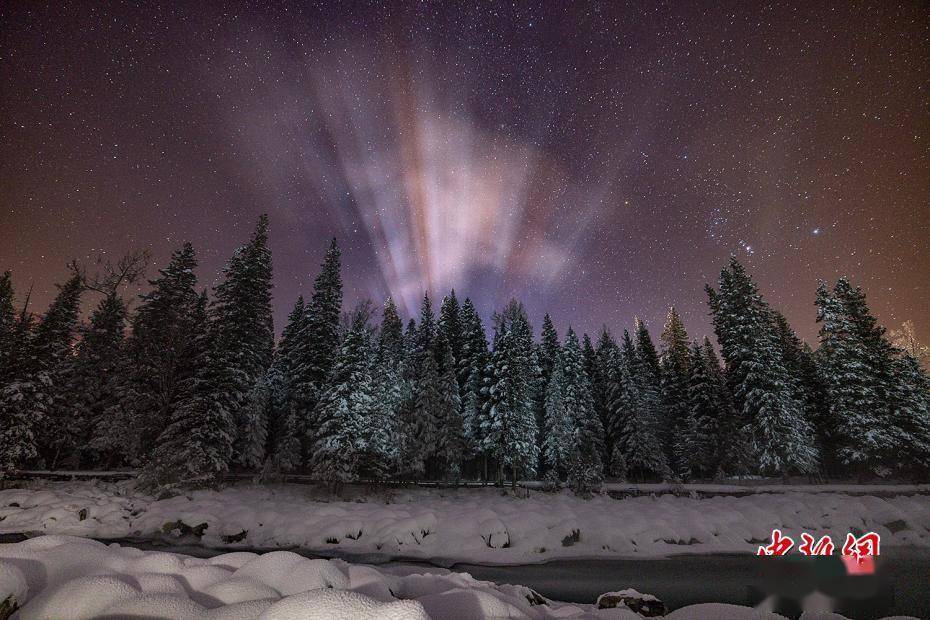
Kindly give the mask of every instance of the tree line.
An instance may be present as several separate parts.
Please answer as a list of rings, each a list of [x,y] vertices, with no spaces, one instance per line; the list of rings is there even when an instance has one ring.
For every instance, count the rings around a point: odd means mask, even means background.
[[[513,300],[492,316],[489,334],[472,302],[449,292],[436,310],[426,293],[417,319],[404,324],[392,299],[385,300],[377,326],[370,301],[344,312],[340,249],[332,240],[308,298],[298,298],[277,343],[272,322],[272,259],[268,244],[268,218],[262,215],[251,238],[232,255],[211,295],[197,287],[195,250],[189,243],[176,250],[131,312],[119,288],[141,277],[144,258],[133,254],[93,279],[75,264],[43,317],[15,307],[11,273],[0,277],[0,476],[22,468],[139,468],[141,486],[162,491],[216,485],[229,470],[254,472],[265,480],[290,471],[308,472],[335,485],[358,480],[515,481],[535,477],[587,496],[608,477],[642,480],[702,480],[744,475],[863,477],[924,476],[930,467],[930,379],[913,354],[893,346],[868,309],[863,292],[843,277],[831,288],[822,282],[815,294],[820,345],[815,352],[798,338],[784,317],[764,300],[748,272],[734,257],[706,291],[722,363],[711,340],[691,340],[675,308],[670,309],[657,346],[642,320],[616,338],[606,327],[593,340],[569,327],[561,339],[547,314],[537,340],[523,305]],[[86,322],[80,321],[81,298],[93,292],[102,296]]]

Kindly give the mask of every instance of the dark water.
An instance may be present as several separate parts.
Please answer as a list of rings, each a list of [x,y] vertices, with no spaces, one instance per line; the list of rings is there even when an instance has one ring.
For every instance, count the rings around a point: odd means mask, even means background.
[[[631,588],[657,596],[672,610],[692,604],[713,602],[755,606],[764,600],[774,601],[775,612],[796,618],[802,611],[801,600],[815,590],[831,598],[834,611],[856,620],[870,620],[892,615],[906,615],[930,619],[930,554],[907,549],[896,549],[877,558],[875,575],[849,576],[839,557],[761,557],[737,554],[682,555],[663,559],[623,559],[559,560],[541,564],[509,566],[490,566],[461,563],[452,565],[450,570],[469,573],[477,579],[529,587],[549,599],[579,603],[593,603],[601,593]],[[208,558],[231,551],[227,549],[212,549],[193,544],[173,544],[168,541],[103,540],[147,550],[165,551]],[[348,561],[377,564],[388,571],[394,567],[410,572],[437,568],[424,562],[388,561],[382,556],[345,557]],[[0,542],[15,542],[26,537],[19,535],[1,535]],[[315,553],[299,549],[290,549],[308,557],[322,557]],[[273,549],[237,549],[241,551],[267,552]]]
[[[878,558],[875,576],[848,576],[839,557],[760,557],[749,555],[697,555],[651,560],[564,560],[538,565],[508,566],[504,567],[455,564],[453,570],[471,573],[475,578],[502,583],[514,583],[528,586],[550,599],[584,603],[594,602],[600,593],[630,588],[655,595],[665,602],[670,610],[695,603],[716,602],[754,606],[770,597],[777,597],[774,611],[796,618],[802,611],[800,601],[815,590],[830,596],[834,605],[832,610],[858,620],[864,620],[892,615],[908,615],[930,619],[930,556],[909,553]]]

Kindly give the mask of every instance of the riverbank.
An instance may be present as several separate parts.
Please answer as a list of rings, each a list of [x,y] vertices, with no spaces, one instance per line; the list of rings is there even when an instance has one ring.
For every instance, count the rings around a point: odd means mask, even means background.
[[[680,554],[755,553],[776,528],[798,539],[802,531],[843,541],[847,533],[878,532],[884,548],[930,549],[930,495],[912,494],[889,497],[855,496],[840,492],[791,492],[696,498],[665,494],[617,499],[604,495],[585,500],[563,493],[522,490],[518,496],[497,488],[437,489],[358,488],[337,499],[310,485],[233,485],[219,491],[200,491],[160,500],[136,491],[132,482],[34,482],[24,483],[22,488],[0,491],[0,531],[74,535],[102,539],[138,538],[175,540],[184,536],[208,547],[230,550],[241,548],[271,549],[296,547],[324,555],[382,558],[413,558],[446,566],[462,562],[503,565],[544,563],[556,559],[656,558]]]

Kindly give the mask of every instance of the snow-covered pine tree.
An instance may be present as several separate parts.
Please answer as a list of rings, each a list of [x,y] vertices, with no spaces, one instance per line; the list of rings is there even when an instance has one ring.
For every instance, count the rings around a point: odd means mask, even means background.
[[[438,468],[436,446],[438,438],[439,410],[439,367],[436,355],[436,323],[431,301],[427,292],[422,299],[419,324],[414,326],[412,320],[405,338],[407,351],[404,374],[406,382],[400,416],[402,432],[399,469],[404,475],[419,479],[435,475]]]
[[[439,365],[441,369],[438,382],[439,403],[437,426],[438,442],[437,451],[444,478],[457,483],[461,477],[465,448],[464,422],[460,405],[455,360],[451,345],[446,340],[441,330],[437,340],[442,362]]]
[[[557,354],[553,370],[547,386],[545,427],[546,431],[542,446],[542,455],[540,459],[544,467],[546,486],[557,489],[566,478],[571,458],[571,452],[574,436],[574,425],[566,400],[566,377],[563,367],[562,358],[564,354],[560,350]]]
[[[833,461],[830,418],[826,400],[826,392],[815,361],[813,352],[807,344],[802,342],[791,327],[784,315],[773,310],[775,336],[781,353],[781,359],[793,387],[796,400],[801,404],[804,416],[815,431],[815,442],[821,462],[821,468],[829,471],[833,469]]]
[[[316,405],[322,393],[339,347],[339,331],[343,293],[341,275],[341,252],[334,238],[327,251],[319,273],[314,282],[313,294],[307,306],[302,328],[296,339],[291,366],[291,399],[297,428],[300,433],[306,459],[311,456],[311,447],[317,444],[318,430],[327,420],[315,418],[314,411],[325,412],[330,408],[317,409]]]
[[[127,343],[118,390],[118,402],[95,431],[95,443],[104,451],[118,451],[126,462],[137,464],[145,461],[159,435],[176,415],[177,409],[188,396],[184,388],[194,374],[197,362],[190,357],[189,350],[203,326],[195,321],[200,295],[195,291],[197,263],[194,250],[189,242],[173,253],[168,265],[159,271],[159,277],[149,281],[151,290],[141,296],[141,303],[132,320],[132,331]]]
[[[267,415],[268,420],[267,435],[263,473],[274,473],[293,470],[301,465],[301,446],[297,415],[291,396],[291,386],[293,379],[293,364],[297,362],[296,353],[297,339],[302,330],[306,311],[303,297],[299,296],[288,318],[266,379],[269,393]]]
[[[417,326],[415,321],[412,317],[408,322],[404,331],[403,340],[405,354],[404,352],[405,359],[412,358],[416,350],[417,334]],[[412,371],[416,369],[411,366]]]
[[[487,338],[482,322],[470,299],[466,298],[461,307],[461,320],[464,332],[462,358],[459,362],[458,377],[459,381],[465,444],[464,456],[466,460],[481,457],[482,465],[486,465],[483,448],[484,442],[482,419],[487,395],[486,384],[486,374],[489,364],[489,358]],[[486,467],[482,467],[482,473],[487,480]]]
[[[661,378],[657,354],[648,330],[643,322],[636,318],[636,345],[625,330],[622,348],[626,371],[621,380],[624,385],[621,398],[629,408],[621,440],[621,450],[628,474],[637,478],[657,477],[664,480],[669,478],[671,473],[661,439],[661,426],[663,419],[661,392]]]
[[[718,356],[709,338],[705,336],[702,345],[703,355],[707,371],[715,389],[714,396],[714,406],[718,414],[718,445],[717,455],[719,460],[715,476],[730,475],[744,475],[750,472],[753,466],[751,455],[750,437],[748,433],[748,426],[745,422],[740,411],[736,409],[731,392]]]
[[[342,483],[355,480],[362,476],[380,478],[386,465],[383,429],[377,425],[380,420],[371,372],[374,354],[370,340],[370,331],[362,315],[357,314],[343,340],[322,396],[317,404],[318,412],[315,417],[324,422],[316,434],[318,440],[312,451],[311,466],[316,476],[333,484],[337,492]]]
[[[421,305],[420,318],[416,333],[416,354],[420,359],[421,363],[425,358],[425,353],[430,352],[434,352],[434,343],[436,339],[437,329],[434,312],[432,308],[432,303],[429,297],[428,293],[425,293]]]
[[[774,326],[774,314],[762,298],[752,280],[741,264],[734,257],[722,271],[718,282],[719,292],[707,286],[714,327],[726,364],[727,374],[737,406],[749,426],[749,435],[758,470],[786,476],[792,473],[811,473],[816,471],[818,458],[813,428],[805,417],[802,405],[798,400],[791,376],[783,364]]]
[[[496,460],[498,468],[497,481],[502,484],[505,467],[509,469],[514,487],[521,472],[530,475],[534,474],[538,456],[537,433],[532,391],[539,372],[534,353],[531,327],[523,305],[513,299],[502,312],[495,315],[495,344],[491,359],[491,382],[483,425],[484,445],[489,455]]]
[[[581,341],[581,346],[583,358],[583,367],[588,377],[591,382],[596,373],[597,360],[596,359],[596,352],[590,338],[587,333],[583,333]]]
[[[535,401],[535,408],[537,428],[537,441],[539,449],[539,456],[538,473],[542,476],[547,475],[548,464],[545,455],[545,444],[549,432],[547,406],[549,395],[549,385],[554,372],[561,346],[559,342],[557,332],[549,314],[544,315],[540,338],[540,342],[536,348],[540,372],[539,382],[537,387]]]
[[[0,388],[0,479],[14,470],[19,468],[37,456],[37,450],[33,425],[36,410],[44,414],[47,403],[40,389],[42,385],[33,371],[36,365],[32,343],[33,317],[25,307],[17,319],[10,345],[11,361]]]
[[[444,297],[441,303],[437,328],[437,336],[443,339],[449,345],[453,358],[453,362],[457,364],[458,360],[462,357],[462,351],[464,343],[464,333],[461,320],[461,308],[453,288],[450,294]],[[441,372],[444,371],[443,363],[444,354],[440,351],[438,357]]]
[[[840,278],[831,295],[823,282],[818,289],[817,300],[821,345],[818,356],[829,397],[830,418],[835,430],[838,459],[856,474],[868,473],[885,476],[900,468],[910,468],[907,460],[918,465],[927,459],[925,451],[930,439],[925,433],[928,425],[919,394],[911,385],[916,377],[900,362],[895,350],[885,337],[884,331],[870,313],[861,289],[853,287],[846,278]]]
[[[899,436],[903,441],[897,445],[897,457],[892,463],[896,470],[902,473],[912,475],[915,480],[926,480],[930,469],[930,378],[918,360],[906,351],[893,360],[894,389],[891,395],[891,408]]]
[[[211,341],[216,350],[209,356],[214,368],[216,406],[230,413],[235,428],[229,430],[237,439],[234,449],[234,459],[240,465],[258,470],[263,463],[268,421],[266,417],[267,390],[258,387],[259,382],[264,378],[272,362],[274,346],[274,335],[271,300],[272,276],[271,252],[268,246],[268,216],[261,215],[250,241],[236,250],[225,266],[223,280],[215,287],[214,300],[210,309],[212,334]],[[253,396],[261,402],[249,403]]]
[[[12,275],[10,271],[5,271],[0,278],[0,391],[4,384],[12,366],[12,358],[14,350],[14,342],[16,322],[16,314],[14,306],[14,291],[12,281]]]
[[[589,374],[585,369],[586,353],[580,348],[574,332],[569,327],[560,357],[560,368],[562,376],[559,381],[563,390],[563,404],[570,418],[571,431],[569,458],[567,465],[567,481],[574,494],[587,496],[599,489],[603,479],[603,458],[604,433],[602,425],[595,409],[594,397]]]
[[[884,473],[894,436],[887,411],[880,360],[873,359],[865,341],[868,335],[861,332],[850,311],[859,312],[850,298],[851,287],[846,279],[840,279],[832,293],[824,282],[819,283],[816,297],[817,319],[820,324],[820,347],[818,353],[822,373],[827,387],[831,426],[834,433],[837,458],[842,465],[861,475],[866,472]]]
[[[720,450],[726,446],[726,438],[721,436],[720,422],[725,414],[720,408],[717,377],[706,356],[703,348],[696,341],[691,347],[688,367],[689,377],[688,393],[684,401],[688,408],[688,416],[681,431],[680,440],[677,445],[679,458],[679,474],[689,478],[709,478],[717,473],[720,461]]]
[[[85,289],[83,273],[72,263],[72,275],[61,287],[45,315],[34,330],[32,343],[35,365],[24,379],[36,385],[32,404],[24,400],[22,405],[33,408],[32,422],[40,455],[46,467],[57,468],[61,457],[67,455],[74,445],[75,422],[71,406],[72,398],[68,388],[73,376],[75,363],[74,346],[78,332],[81,297]]]
[[[398,313],[396,305],[392,298],[388,297],[385,301],[382,314],[382,321],[380,327],[378,345],[380,359],[398,369],[404,358],[404,346],[403,323]]]
[[[618,350],[617,344],[606,324],[601,330],[595,349],[596,356],[593,374],[590,378],[594,408],[603,432],[600,442],[603,449],[601,460],[605,473],[609,472],[610,457],[613,449],[613,441],[608,432],[610,417],[610,406],[612,385],[615,369],[616,357]]]
[[[391,475],[399,470],[400,450],[404,443],[403,407],[406,396],[410,391],[404,376],[405,350],[404,344],[403,325],[392,298],[388,297],[384,304],[378,339],[376,357],[372,373],[377,397],[376,402],[381,419],[379,423],[385,438],[389,466],[384,473],[385,477]]]
[[[76,270],[59,291],[42,320],[34,326],[32,317],[24,307],[19,319],[12,327],[9,337],[10,359],[0,391],[0,477],[35,460],[40,454],[40,449],[47,456],[55,451],[68,436],[70,420],[60,419],[64,395],[61,389],[71,367],[73,338],[77,327],[79,304],[84,281]],[[56,416],[55,422],[63,425],[59,428],[52,427],[51,416]]]
[[[419,370],[414,389],[414,400],[411,418],[407,425],[407,443],[404,460],[411,474],[415,477],[431,477],[437,474],[438,442],[440,438],[440,425],[442,421],[443,405],[440,383],[439,366],[431,347],[422,350],[423,343],[431,342],[423,338],[418,348],[418,364]]]
[[[675,308],[671,307],[668,312],[666,322],[660,338],[662,345],[661,365],[662,371],[661,388],[665,414],[663,440],[670,467],[674,474],[680,477],[685,477],[689,469],[688,454],[682,443],[689,426],[690,407],[689,405],[690,361],[687,332],[681,319]]]
[[[95,448],[95,429],[106,426],[108,411],[116,405],[119,396],[117,375],[122,369],[121,362],[125,340],[125,331],[128,311],[125,303],[115,290],[107,293],[92,313],[88,324],[83,330],[77,349],[74,371],[68,390],[71,395],[72,417],[74,421],[74,432],[69,466],[76,468],[101,464],[101,456]]]
[[[835,290],[866,350],[876,377],[877,387],[886,408],[881,414],[888,417],[888,424],[893,436],[893,443],[890,447],[886,465],[897,472],[908,471],[912,473],[926,472],[926,464],[930,459],[930,436],[928,429],[930,422],[927,417],[925,402],[925,383],[921,378],[922,373],[916,373],[917,368],[900,357],[900,351],[891,344],[884,329],[869,311],[864,294],[859,287],[853,288],[848,281],[840,280]],[[909,446],[903,452],[891,446]]]
[[[231,413],[218,404],[215,395],[218,365],[210,359],[216,350],[215,344],[211,341],[214,333],[209,324],[207,294],[204,290],[197,300],[190,318],[192,326],[189,339],[182,352],[183,358],[189,360],[191,371],[177,386],[177,404],[172,410],[167,425],[156,437],[152,451],[140,474],[139,481],[141,487],[167,494],[182,490],[217,486],[228,469],[235,439]]]

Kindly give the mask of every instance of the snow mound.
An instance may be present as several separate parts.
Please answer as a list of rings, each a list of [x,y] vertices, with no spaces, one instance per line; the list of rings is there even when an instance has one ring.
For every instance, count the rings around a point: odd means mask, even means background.
[[[421,606],[417,601],[400,601],[392,603],[381,603],[360,593],[326,589],[305,592],[286,598],[271,606],[260,616],[260,620],[407,620],[430,620]]]
[[[712,618],[716,620],[788,620],[783,616],[773,613],[736,605],[712,603],[693,605],[676,610],[665,616],[666,620],[707,620]]]
[[[9,599],[17,605],[22,601],[26,600],[29,590],[28,583],[23,573],[18,567],[11,563],[6,561],[0,561],[0,602]]]
[[[331,561],[307,559],[295,553],[286,551],[277,551],[265,554],[245,564],[232,575],[237,578],[253,578],[274,588],[284,596],[315,589],[326,588],[347,589],[349,580]]]
[[[137,597],[142,594],[141,590],[130,582],[125,576],[106,575],[100,576],[78,577],[67,581],[60,585],[47,588],[25,604],[20,611],[19,618],[25,620],[32,618],[69,618],[73,620],[91,619],[100,616],[105,609],[124,600]]]
[[[547,601],[524,586],[499,585],[474,579],[470,574],[437,569],[425,574],[415,573],[416,567],[398,567],[394,573],[337,560],[312,560],[284,550],[262,554],[229,554],[208,560],[171,553],[145,551],[70,537],[47,536],[13,544],[0,544],[0,600],[10,595],[19,606],[17,620],[56,618],[135,618],[311,620],[398,620],[516,618],[607,618],[631,620],[641,617],[623,606],[612,609]],[[708,604],[682,608],[666,616],[669,620],[784,620],[781,616],[732,605]],[[630,589],[601,596],[646,602],[656,598]],[[803,620],[844,620],[841,616],[807,616]]]

